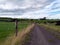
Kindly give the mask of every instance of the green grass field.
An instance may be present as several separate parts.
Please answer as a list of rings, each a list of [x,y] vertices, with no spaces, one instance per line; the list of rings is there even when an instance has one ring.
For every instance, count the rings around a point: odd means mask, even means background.
[[[15,32],[15,23],[13,22],[0,22],[0,42],[4,41],[6,38],[14,34]],[[22,29],[27,27],[28,23],[29,22],[24,22],[20,23],[19,21],[18,26],[18,30],[21,31]]]

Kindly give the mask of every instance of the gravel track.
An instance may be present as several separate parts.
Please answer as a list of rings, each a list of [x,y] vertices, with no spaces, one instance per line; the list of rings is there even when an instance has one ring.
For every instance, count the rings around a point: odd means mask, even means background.
[[[31,36],[31,39],[29,43],[26,45],[60,45],[60,40],[56,39],[53,35],[44,29],[44,27],[42,27],[36,24],[32,30],[31,34],[30,38]]]

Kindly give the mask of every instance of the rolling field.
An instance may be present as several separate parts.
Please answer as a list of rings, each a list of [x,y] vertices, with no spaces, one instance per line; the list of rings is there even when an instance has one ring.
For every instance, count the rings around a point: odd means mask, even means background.
[[[0,22],[0,42],[2,42],[8,37],[14,34],[15,34],[15,23],[13,22]],[[18,26],[18,30],[21,31],[22,29],[27,27],[28,23],[26,22],[24,22],[20,23],[19,21]]]

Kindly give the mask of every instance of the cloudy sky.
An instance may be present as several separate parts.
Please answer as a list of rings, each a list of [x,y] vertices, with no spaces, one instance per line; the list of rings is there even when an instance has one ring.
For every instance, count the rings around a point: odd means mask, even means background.
[[[50,19],[60,19],[60,0],[0,0],[0,17],[5,17],[18,18],[27,18],[32,19],[30,18],[34,19],[37,19],[41,18],[46,17]]]

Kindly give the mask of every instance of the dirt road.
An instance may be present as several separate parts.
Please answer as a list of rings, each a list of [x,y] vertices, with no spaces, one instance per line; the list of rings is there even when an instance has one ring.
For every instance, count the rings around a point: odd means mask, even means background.
[[[40,25],[35,25],[35,27],[34,27],[32,32],[31,33],[31,37],[30,35],[31,38],[30,43],[27,45],[60,45],[60,40],[57,39],[53,36],[47,31],[42,27],[38,26]]]

